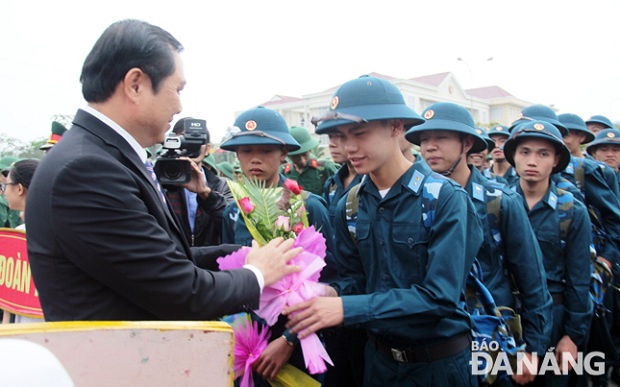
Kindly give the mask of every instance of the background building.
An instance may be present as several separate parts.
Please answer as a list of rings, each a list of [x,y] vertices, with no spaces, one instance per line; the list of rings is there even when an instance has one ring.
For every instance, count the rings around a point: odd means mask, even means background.
[[[477,125],[487,127],[493,124],[499,124],[508,125],[519,117],[522,108],[534,104],[517,98],[499,86],[492,86],[470,89],[463,89],[452,72],[447,72],[406,79],[401,79],[373,72],[368,75],[388,80],[397,86],[404,95],[406,103],[417,112],[421,113],[425,108],[436,102],[452,102],[467,108],[471,113]],[[277,111],[282,115],[290,126],[302,126],[314,133],[314,128],[310,121],[313,116],[320,116],[327,111],[333,94],[341,85],[336,85],[326,90],[305,95],[300,98],[296,97],[277,95],[261,105]],[[327,138],[321,138],[322,144],[326,144]]]

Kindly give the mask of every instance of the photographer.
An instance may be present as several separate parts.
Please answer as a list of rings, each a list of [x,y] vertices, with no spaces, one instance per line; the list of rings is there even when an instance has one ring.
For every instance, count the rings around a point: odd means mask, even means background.
[[[210,149],[210,135],[205,125],[206,137],[206,144],[201,145],[199,155],[190,159],[197,167],[195,168],[200,177],[187,185],[179,186],[169,185],[164,187],[166,196],[174,212],[179,219],[184,233],[191,246],[208,246],[220,244],[222,231],[222,214],[227,204],[234,199],[225,180],[217,176],[217,171],[212,170],[202,162]],[[173,126],[173,133],[177,136],[184,136],[186,125],[195,119],[186,117],[181,119]],[[206,267],[214,271],[215,267]]]

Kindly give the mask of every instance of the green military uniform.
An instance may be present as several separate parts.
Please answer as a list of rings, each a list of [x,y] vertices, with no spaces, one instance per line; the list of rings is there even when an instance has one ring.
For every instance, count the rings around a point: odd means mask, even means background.
[[[283,165],[281,171],[287,178],[295,180],[307,191],[321,196],[323,192],[323,187],[328,178],[334,175],[335,171],[331,168],[321,167],[318,160],[312,154],[305,168],[301,173],[297,171],[292,162]]]
[[[303,170],[299,172],[292,161],[283,165],[280,171],[289,179],[295,180],[307,191],[321,196],[323,192],[323,187],[328,178],[336,173],[337,169],[336,164],[332,163],[320,162],[313,154],[309,152],[319,144],[318,140],[312,137],[310,133],[303,127],[294,126],[290,128],[290,132],[293,137],[300,144],[301,148],[296,151],[289,152],[289,156],[293,156],[302,155],[308,153],[308,161]],[[324,164],[322,167],[320,164]]]

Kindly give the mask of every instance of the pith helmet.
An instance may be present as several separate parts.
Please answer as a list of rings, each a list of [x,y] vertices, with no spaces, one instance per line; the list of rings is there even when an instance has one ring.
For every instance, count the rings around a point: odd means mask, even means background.
[[[594,134],[588,130],[586,124],[583,119],[579,116],[575,114],[569,113],[566,113],[558,115],[558,119],[567,129],[577,131],[585,134],[586,136],[581,143],[583,144],[588,143],[594,140]]]
[[[395,85],[384,79],[365,75],[342,84],[332,97],[328,112],[320,117],[313,117],[312,122],[316,127],[316,134],[325,134],[341,125],[389,119],[404,119],[406,128],[425,122],[415,111],[406,105],[403,95]]]
[[[475,130],[478,135],[484,139],[487,143],[487,150],[490,151],[494,149],[496,145],[494,140],[491,139],[488,134],[487,130],[483,128],[476,128]]]
[[[289,152],[289,155],[295,155],[302,154],[316,147],[320,143],[317,139],[312,137],[310,133],[306,128],[297,126],[290,127],[290,133],[295,140],[301,145],[300,149],[296,151]]]
[[[506,137],[510,137],[510,131],[508,127],[504,125],[498,125],[491,127],[488,132],[487,131],[488,136],[495,135],[501,135]]]
[[[615,129],[613,124],[610,119],[605,116],[601,115],[592,115],[591,118],[584,122],[587,124],[596,123],[603,125],[608,128],[613,129]]]
[[[422,124],[413,127],[406,132],[405,137],[410,143],[420,146],[420,134],[425,131],[440,130],[458,132],[473,136],[474,142],[470,152],[475,153],[485,150],[488,146],[487,142],[481,135],[477,133],[474,121],[468,110],[454,103],[444,102],[439,102],[431,105],[423,111],[422,115],[426,121]]]
[[[586,152],[591,155],[595,152],[597,147],[600,145],[620,145],[620,131],[616,129],[605,129],[597,133],[594,140],[586,148]]]
[[[522,141],[526,139],[543,139],[552,142],[560,156],[560,160],[551,173],[557,173],[565,169],[570,161],[571,156],[569,150],[562,140],[560,132],[555,125],[545,121],[527,121],[515,127],[514,127],[511,133],[511,137],[505,143],[503,149],[506,160],[513,166],[515,165],[514,160],[514,156],[517,145]]]
[[[220,145],[220,148],[230,151],[234,151],[238,146],[245,145],[281,145],[287,147],[289,151],[299,150],[300,146],[290,133],[287,124],[282,115],[275,111],[261,106],[247,110],[238,116],[231,131],[231,136]]]
[[[557,115],[553,109],[545,105],[539,104],[535,105],[532,105],[525,108],[521,111],[521,117],[515,121],[511,124],[510,131],[511,131],[518,125],[527,121],[544,121],[553,124],[559,131],[562,137],[563,136],[568,134],[568,130],[558,119]]]

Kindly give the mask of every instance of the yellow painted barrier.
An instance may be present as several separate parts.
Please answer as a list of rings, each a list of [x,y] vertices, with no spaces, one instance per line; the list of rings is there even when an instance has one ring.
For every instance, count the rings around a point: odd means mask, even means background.
[[[96,321],[92,322],[65,322],[0,325],[0,339],[5,338],[23,339],[37,343],[50,350],[65,368],[77,387],[116,386],[233,386],[233,354],[234,338],[232,329],[228,324],[221,322],[164,321],[112,322]],[[37,367],[34,363],[29,369],[35,373]]]

